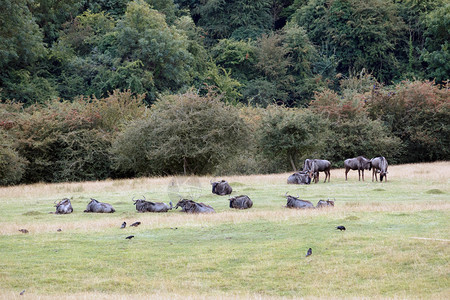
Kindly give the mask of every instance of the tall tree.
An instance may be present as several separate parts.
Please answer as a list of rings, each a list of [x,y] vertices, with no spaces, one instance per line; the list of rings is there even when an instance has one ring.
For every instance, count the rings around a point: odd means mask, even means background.
[[[306,29],[309,36],[314,43],[336,54],[339,59],[338,71],[346,75],[350,75],[358,73],[364,68],[374,73],[377,78],[382,81],[388,81],[399,75],[399,68],[395,50],[399,43],[405,26],[398,14],[397,6],[390,1],[378,0],[310,0],[307,5],[300,7],[292,17],[293,21]]]

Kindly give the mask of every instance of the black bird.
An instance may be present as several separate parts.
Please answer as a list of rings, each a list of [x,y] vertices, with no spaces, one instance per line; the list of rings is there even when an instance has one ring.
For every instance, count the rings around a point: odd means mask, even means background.
[[[141,223],[142,222],[136,222],[132,224],[129,226],[135,227],[139,226]]]
[[[61,229],[57,229],[58,232],[61,232],[63,230]]]
[[[30,232],[26,229],[19,229],[21,230],[17,230],[25,234]]]
[[[131,239],[135,236],[133,235],[129,235],[131,236],[127,236],[126,239]]]
[[[310,247],[307,252],[306,257],[310,256],[312,254],[312,250]]]
[[[20,295],[24,295],[24,294],[26,290],[24,289],[21,293],[20,291]]]
[[[339,231],[344,231],[347,229],[345,227],[341,225],[342,226],[338,226],[335,228],[341,230]]]
[[[123,222],[121,226],[121,230],[122,229],[126,227],[126,222]]]

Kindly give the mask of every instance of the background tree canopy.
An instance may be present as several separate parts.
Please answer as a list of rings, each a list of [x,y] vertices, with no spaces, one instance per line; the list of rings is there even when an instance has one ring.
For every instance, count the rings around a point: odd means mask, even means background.
[[[84,180],[156,174],[191,173],[259,173],[285,171],[297,168],[306,156],[324,157],[339,165],[346,157],[384,155],[392,162],[406,162],[449,159],[449,132],[450,4],[445,0],[271,0],[167,0],[3,0],[0,16],[0,184],[42,181]]]

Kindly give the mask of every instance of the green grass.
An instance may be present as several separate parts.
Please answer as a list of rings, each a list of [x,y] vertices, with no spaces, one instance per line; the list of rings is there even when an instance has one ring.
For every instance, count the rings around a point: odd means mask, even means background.
[[[240,298],[301,297],[448,298],[450,294],[450,213],[448,177],[431,177],[426,180],[419,176],[403,179],[392,175],[388,183],[357,182],[353,176],[346,182],[336,174],[331,183],[306,186],[285,185],[286,174],[268,176],[231,177],[229,181],[236,184],[234,194],[248,194],[255,204],[251,210],[239,211],[229,209],[227,198],[210,194],[209,178],[195,178],[195,186],[179,184],[179,190],[213,206],[218,213],[211,215],[188,215],[175,210],[165,214],[140,214],[135,211],[130,198],[140,195],[166,202],[173,196],[169,187],[171,178],[50,185],[39,185],[0,189],[0,297],[11,298],[25,288],[29,297],[64,297],[75,294],[77,298],[97,298],[100,294],[108,297],[205,298],[225,297]],[[291,210],[284,207],[286,201],[283,195],[287,192],[316,203],[320,199],[335,198],[335,208],[319,210]],[[91,197],[113,204],[117,211],[113,214],[86,214],[82,212]],[[51,215],[53,201],[69,196],[73,198],[74,213],[70,215]],[[124,220],[129,224],[138,220],[143,223],[139,228],[118,229]],[[346,225],[346,232],[335,230],[336,225]],[[28,228],[29,234],[18,233],[19,228]],[[314,254],[306,258],[306,250],[311,247]],[[135,235],[133,240],[124,240],[130,234]]]

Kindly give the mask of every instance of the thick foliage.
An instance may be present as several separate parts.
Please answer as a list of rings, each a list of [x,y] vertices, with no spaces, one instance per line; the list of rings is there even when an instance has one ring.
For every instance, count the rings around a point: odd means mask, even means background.
[[[41,181],[52,182],[103,179],[110,176],[110,163],[109,152],[112,136],[122,123],[132,118],[141,116],[144,112],[142,105],[142,97],[133,97],[130,92],[121,93],[117,92],[104,99],[80,99],[71,103],[67,102],[53,101],[48,102],[44,105],[34,105],[27,108],[21,113],[11,114],[6,118],[6,129],[13,142],[12,147],[21,156],[14,160],[18,171],[22,168],[25,159],[28,163],[20,180],[27,183]],[[9,151],[8,154],[11,158],[15,151]],[[14,104],[3,104],[6,106]]]
[[[450,96],[448,84],[443,87],[427,81],[421,82],[412,82],[407,81],[397,85],[391,90],[375,89],[365,95],[369,108],[370,114],[373,119],[380,119],[391,128],[393,134],[402,140],[405,150],[397,160],[401,162],[409,162],[443,160],[450,160]]]
[[[204,174],[214,169],[215,165],[235,154],[246,146],[246,128],[235,107],[226,105],[210,93],[203,97],[191,92],[177,96],[166,96],[156,102],[152,108],[148,117],[131,123],[127,127],[115,141],[112,149],[116,171],[127,176],[135,175],[192,173]]]
[[[388,126],[384,126],[380,120],[369,118],[367,108],[360,93],[352,93],[341,95],[329,90],[324,91],[316,94],[315,98],[311,103],[311,109],[326,118],[328,127],[331,133],[323,140],[324,147],[318,151],[319,155],[329,160],[335,165],[340,165],[344,159],[362,155],[368,157],[372,157],[381,155],[393,161],[401,150],[400,140],[392,135]]]
[[[286,171],[289,165],[295,172],[297,169],[295,162],[319,149],[322,141],[321,134],[323,134],[323,122],[318,116],[305,109],[297,109],[287,108],[280,106],[269,106],[262,117],[259,138],[260,147],[265,155],[275,160],[283,162],[282,168]]]

